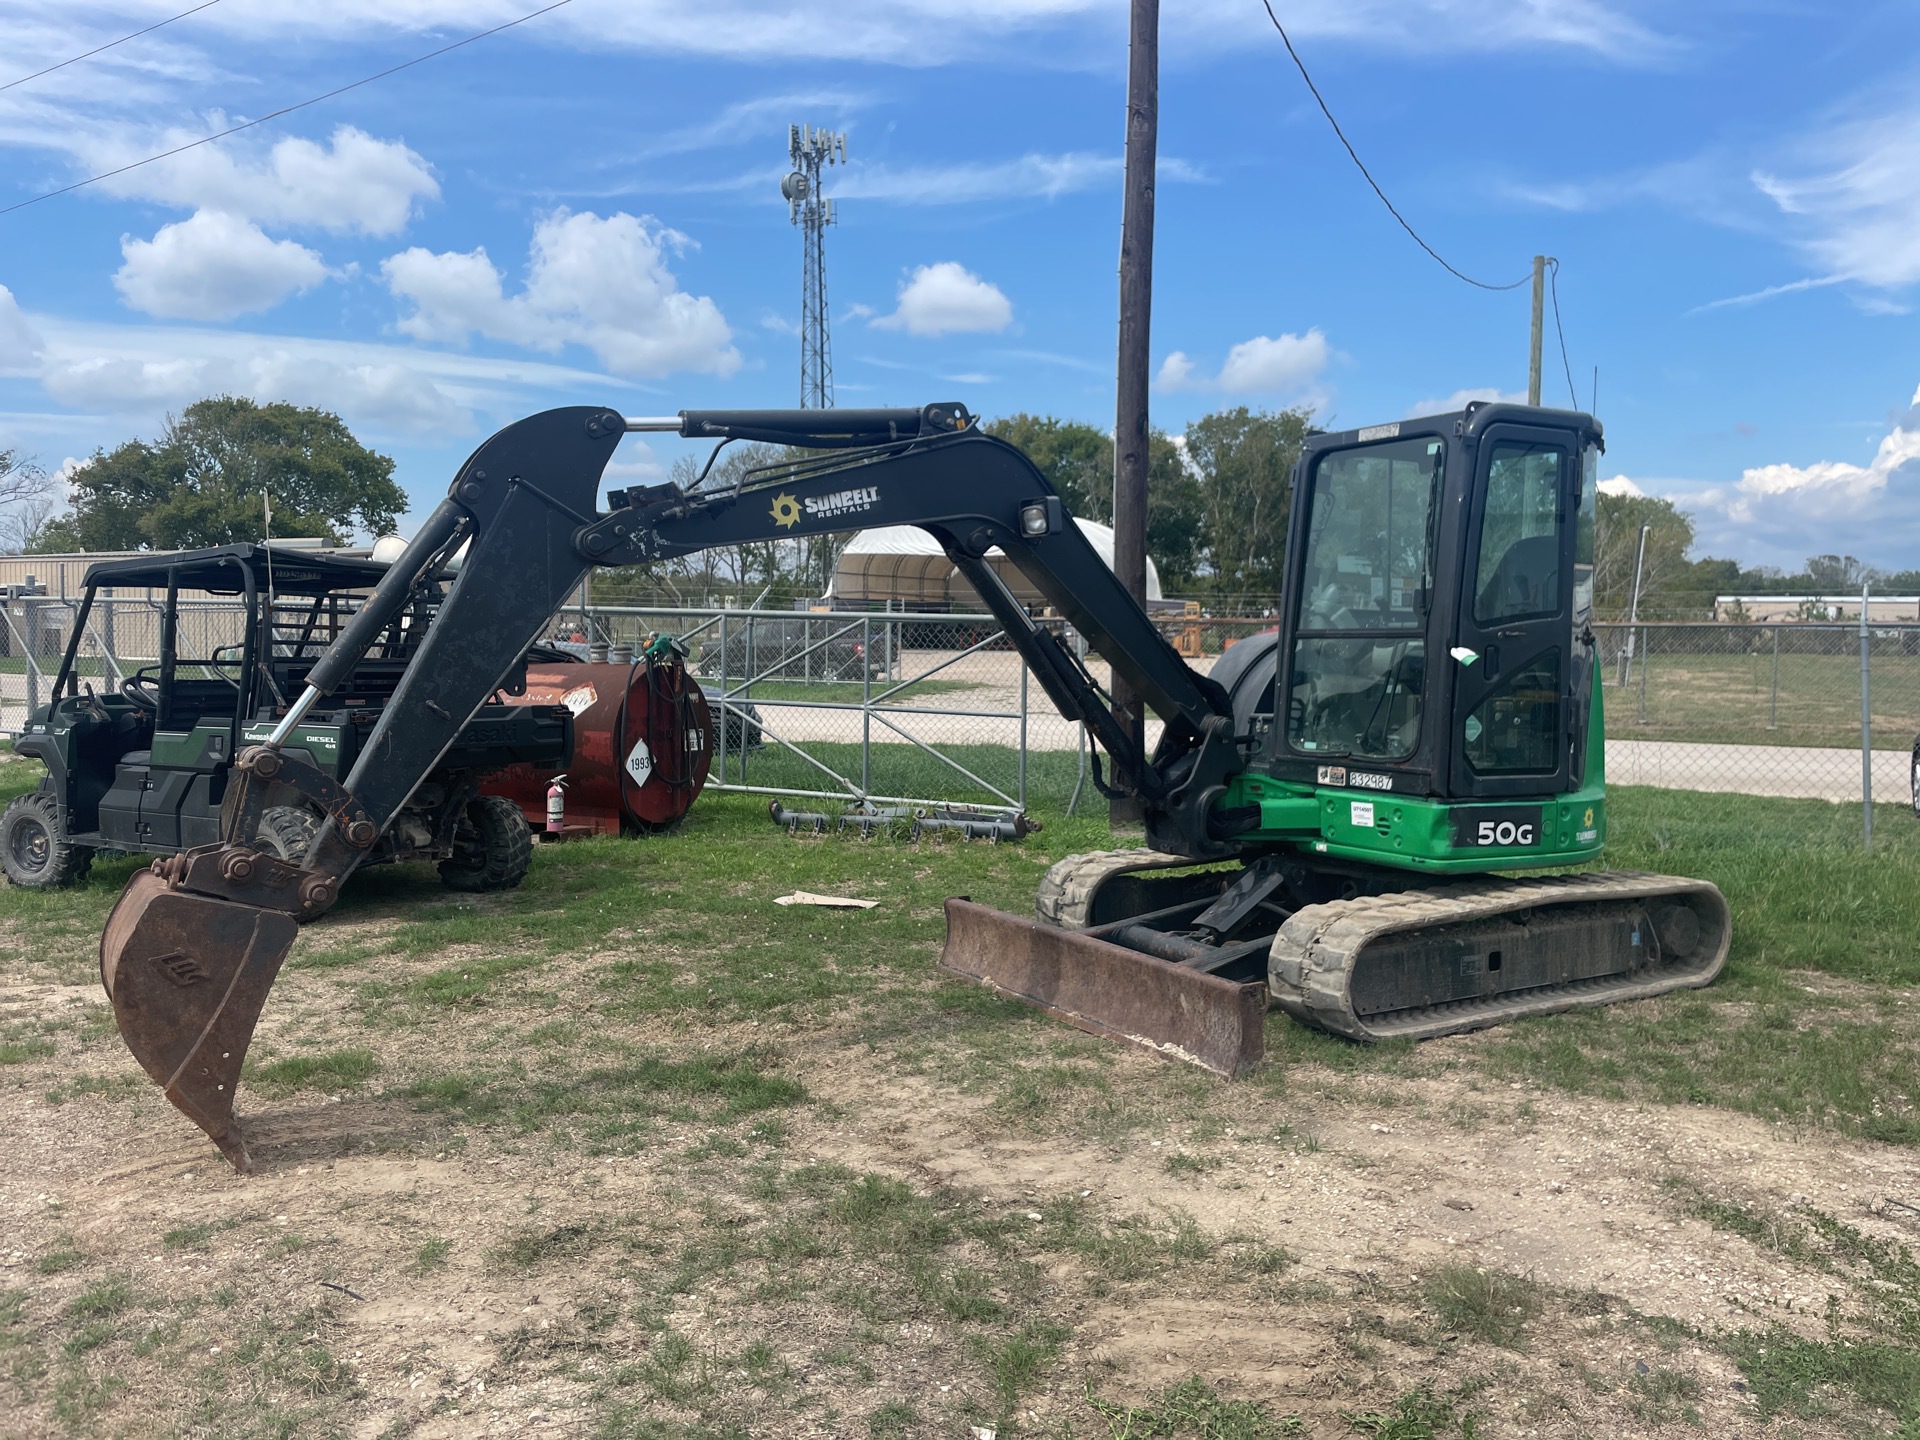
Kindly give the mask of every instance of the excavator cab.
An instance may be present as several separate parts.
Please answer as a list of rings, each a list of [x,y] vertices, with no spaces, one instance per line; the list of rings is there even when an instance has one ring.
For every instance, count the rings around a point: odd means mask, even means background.
[[[1450,415],[1312,438],[1298,466],[1279,693],[1287,695],[1285,722],[1270,732],[1264,757],[1277,775],[1341,769],[1389,779],[1391,791],[1462,801],[1522,796],[1552,800],[1583,788],[1592,671],[1591,580],[1600,427],[1583,414],[1484,404]]]

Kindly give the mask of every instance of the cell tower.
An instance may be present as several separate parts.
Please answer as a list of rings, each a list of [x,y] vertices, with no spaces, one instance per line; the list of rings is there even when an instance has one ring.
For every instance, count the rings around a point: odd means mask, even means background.
[[[823,166],[846,162],[845,134],[795,124],[789,127],[790,174],[782,181],[781,190],[789,205],[791,222],[803,230],[803,280],[801,334],[801,404],[803,408],[832,408],[834,401],[823,243],[825,228],[835,222],[834,204],[822,194],[821,174]]]

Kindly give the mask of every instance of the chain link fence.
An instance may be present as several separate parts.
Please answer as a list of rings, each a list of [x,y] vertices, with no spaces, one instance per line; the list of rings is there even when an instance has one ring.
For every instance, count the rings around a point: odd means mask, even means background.
[[[657,632],[677,635],[688,648],[690,669],[725,720],[719,732],[709,788],[879,804],[960,803],[1007,811],[1068,808],[1088,783],[1084,733],[1047,704],[996,620],[992,616],[948,613],[723,611],[606,607],[561,612],[555,638],[601,647],[616,658]]]
[[[711,782],[716,788],[847,801],[965,803],[1002,810],[1061,810],[1092,799],[1084,728],[1055,712],[992,617],[981,615],[596,607],[561,612],[549,633],[554,639],[608,648],[615,659],[658,632],[683,637],[692,669],[721,717]],[[1606,715],[1608,779],[1613,783],[1851,802],[1908,798],[1911,750],[1920,727],[1920,624],[1648,622],[1596,624]],[[0,608],[0,732],[14,735],[49,694],[79,609],[72,599],[20,596]],[[160,604],[149,596],[98,599],[76,650],[81,682],[106,690],[158,660]],[[1272,617],[1214,617],[1189,604],[1157,615],[1173,645],[1203,672],[1234,641],[1275,628]],[[243,611],[233,603],[182,601],[178,654],[213,662],[238,651]],[[1090,654],[1088,668],[1104,684],[1107,666]]]
[[[1910,758],[1920,723],[1920,625],[1833,623],[1655,623],[1597,625],[1606,707],[1610,783],[1860,802],[1906,800],[1910,789]]]

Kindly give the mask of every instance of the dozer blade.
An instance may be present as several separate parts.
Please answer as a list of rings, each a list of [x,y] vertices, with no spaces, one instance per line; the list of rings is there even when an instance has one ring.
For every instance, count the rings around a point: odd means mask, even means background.
[[[1514,1019],[1643,998],[1710,983],[1724,966],[1731,945],[1727,901],[1711,883],[1683,878],[1625,872],[1592,872],[1518,880],[1495,880],[1311,905],[1294,912],[1273,940],[1269,975],[1274,1002],[1297,1019],[1357,1040],[1424,1039],[1494,1025]]]
[[[1165,1058],[1186,1061],[1231,1079],[1247,1072],[1262,1060],[1266,986],[1229,981],[1102,940],[998,911],[960,898],[946,901],[947,939],[940,962],[942,969],[975,979],[1010,997],[1031,1004],[1091,1034],[1135,1044]]]
[[[165,875],[150,869],[134,876],[111,912],[101,942],[101,976],[125,1044],[170,1100],[212,1138],[239,1172],[251,1171],[251,1160],[232,1107],[236,1084],[264,1001],[298,932],[294,916],[174,888]]]

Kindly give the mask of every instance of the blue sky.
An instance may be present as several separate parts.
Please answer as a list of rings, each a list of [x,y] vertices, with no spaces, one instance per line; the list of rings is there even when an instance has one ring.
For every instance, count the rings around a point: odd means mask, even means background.
[[[799,241],[778,193],[789,121],[845,129],[850,163],[831,175],[842,221],[827,238],[835,375],[841,404],[909,404],[955,397],[987,415],[1033,409],[1111,425],[1126,12],[1120,0],[862,0],[788,7],[734,0],[576,0],[553,14],[326,103],[0,220],[0,439],[51,466],[158,428],[167,412],[218,390],[328,406],[389,454],[418,509],[490,428],[553,403],[607,403],[630,413],[798,402]],[[1608,424],[1607,475],[1691,510],[1704,552],[1794,567],[1810,552],[1845,551],[1892,570],[1920,566],[1920,350],[1912,308],[1920,275],[1920,6],[1756,0],[1276,0],[1276,7],[1362,156],[1417,228],[1461,269],[1497,282],[1521,277],[1536,251],[1555,255],[1573,386]],[[1311,405],[1328,425],[1371,423],[1526,386],[1527,293],[1470,290],[1417,250],[1365,188],[1301,84],[1257,0],[1168,0],[1164,7],[1152,414],[1170,432],[1222,404]],[[185,21],[0,95],[0,206],[318,93],[535,7],[536,0],[225,0]],[[187,7],[187,0],[0,0],[0,84]],[[676,442],[629,440],[617,468],[638,477],[672,462]],[[1568,383],[1550,332],[1545,399],[1566,404]]]

